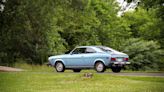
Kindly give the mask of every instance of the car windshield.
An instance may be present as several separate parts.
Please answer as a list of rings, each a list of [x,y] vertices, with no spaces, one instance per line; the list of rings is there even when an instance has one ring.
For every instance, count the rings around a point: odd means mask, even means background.
[[[111,48],[103,46],[98,46],[96,47],[102,50],[102,51],[110,53],[114,52],[118,52],[117,51]]]

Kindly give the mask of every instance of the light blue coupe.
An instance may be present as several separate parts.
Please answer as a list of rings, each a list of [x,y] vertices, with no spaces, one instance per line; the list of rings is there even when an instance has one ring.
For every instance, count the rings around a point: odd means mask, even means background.
[[[82,68],[83,69],[94,69],[98,72],[103,72],[107,69],[105,68],[111,68],[113,72],[120,72],[122,67],[123,67],[127,64],[131,64],[128,61],[129,56],[127,54],[120,52],[117,51],[111,48],[103,46],[80,46],[75,48],[67,54],[62,55],[52,56],[48,58],[50,64],[55,67],[56,71],[59,72],[64,72],[65,69],[71,69],[75,72],[80,72]]]

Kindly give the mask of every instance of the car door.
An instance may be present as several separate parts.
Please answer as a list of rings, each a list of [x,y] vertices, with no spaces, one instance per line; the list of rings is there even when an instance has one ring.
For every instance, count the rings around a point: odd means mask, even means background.
[[[84,57],[83,57],[85,53],[85,49],[87,48],[77,48],[73,50],[70,54],[66,61],[67,66],[71,68],[72,67],[82,67],[83,65],[83,61]]]
[[[83,62],[83,66],[93,67],[94,63],[94,61],[96,58],[96,52],[93,48],[87,47],[85,51],[85,55],[83,55],[84,59]]]

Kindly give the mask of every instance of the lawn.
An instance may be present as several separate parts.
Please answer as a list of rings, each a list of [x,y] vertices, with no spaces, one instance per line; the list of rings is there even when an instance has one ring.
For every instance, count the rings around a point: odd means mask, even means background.
[[[58,73],[51,71],[51,67],[49,72],[42,71],[35,71],[15,72],[0,72],[0,92],[163,92],[164,90],[164,78],[160,77],[136,77],[128,76],[130,77],[124,76],[118,76],[114,75],[106,74],[93,73],[93,77],[91,78],[86,78],[83,76],[85,72],[79,73],[73,73],[69,71],[68,71],[64,73]]]

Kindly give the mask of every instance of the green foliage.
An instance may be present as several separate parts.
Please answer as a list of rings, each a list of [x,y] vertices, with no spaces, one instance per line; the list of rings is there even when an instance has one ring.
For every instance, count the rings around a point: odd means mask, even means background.
[[[160,35],[157,40],[161,43],[161,47],[164,48],[164,34],[163,36],[164,32],[164,26],[163,28],[164,22],[164,1],[162,0],[152,0],[154,1],[150,0],[141,0],[141,4],[140,5],[141,7],[149,12],[150,12],[151,15],[151,11],[154,10],[155,11],[155,15],[154,13],[152,14],[156,16],[153,16],[158,18],[156,27],[159,29],[160,29]]]
[[[139,37],[149,40],[153,40],[158,38],[160,34],[160,30],[161,32],[159,25],[158,26],[159,19],[155,16],[155,12],[156,13],[154,9],[148,11],[141,8],[137,8],[139,9],[135,12],[129,12],[122,17],[127,21],[128,24],[129,22],[129,26],[131,30],[133,38],[134,37]]]
[[[154,8],[162,6],[162,5],[164,2],[163,0],[152,0],[154,1],[150,0],[141,0],[141,2],[140,6],[147,8],[147,9]]]
[[[140,39],[134,38],[132,38],[128,40],[124,43],[123,47],[125,48],[122,48],[123,52],[127,53],[129,56],[131,64],[130,68],[133,70],[158,70],[160,68],[161,64],[164,64],[164,62],[160,60],[163,56],[164,55],[163,53],[164,51],[162,50],[160,50],[160,46],[157,42],[153,41],[148,41]]]
[[[161,56],[161,48],[164,48],[164,38],[163,5],[161,8],[161,0],[154,1],[142,0],[140,5],[136,11],[126,13],[124,16],[118,18],[117,13],[119,8],[115,0],[53,0],[45,1],[37,0],[33,1],[23,0],[8,0],[5,4],[5,8],[3,12],[0,12],[0,65],[4,65],[11,66],[20,59],[28,63],[33,64],[42,64],[47,61],[48,56],[53,55],[61,54],[68,50],[72,49],[76,46],[83,45],[105,45],[111,47],[115,49],[122,50],[126,49],[129,50],[128,53],[132,59],[133,64],[131,68],[135,70],[138,69],[162,69],[163,59]],[[153,49],[153,53],[149,53],[152,51],[149,49]],[[129,46],[124,45],[129,43]],[[132,0],[128,0],[129,3]]]
[[[49,53],[48,51],[49,49],[47,45],[49,44],[50,38],[51,37],[47,37],[47,34],[52,33],[51,17],[52,17],[51,13],[53,13],[52,7],[52,1],[39,1],[39,0],[31,2],[24,0],[21,1],[17,0],[10,0],[12,1],[8,1],[4,12],[1,13],[1,20],[0,20],[2,24],[0,28],[1,32],[1,43],[0,41],[1,47],[1,60],[0,62],[6,64],[12,64],[16,62],[16,58],[24,58],[28,63],[37,64],[41,64],[46,61]],[[59,40],[52,41],[58,43],[60,43],[59,42],[60,38],[56,36],[58,33],[53,31],[54,37],[55,37]],[[61,43],[56,46],[63,44]]]

